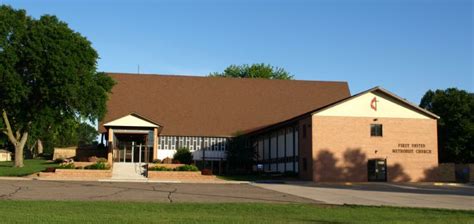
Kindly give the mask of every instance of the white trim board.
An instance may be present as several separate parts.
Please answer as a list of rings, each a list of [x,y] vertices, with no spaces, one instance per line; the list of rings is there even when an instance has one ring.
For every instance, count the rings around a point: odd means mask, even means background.
[[[125,116],[109,122],[103,125],[106,127],[144,127],[155,128],[159,127],[159,126],[155,124],[141,118],[133,114],[130,114]]]

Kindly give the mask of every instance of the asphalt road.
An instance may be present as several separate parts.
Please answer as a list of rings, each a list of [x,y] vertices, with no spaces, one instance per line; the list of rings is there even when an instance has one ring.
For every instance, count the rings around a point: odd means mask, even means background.
[[[324,203],[333,204],[379,205],[409,207],[440,208],[451,209],[474,210],[474,185],[459,185],[453,186],[449,185],[437,186],[432,183],[411,183],[403,184],[381,183],[355,183],[347,185],[341,184],[320,184],[305,182],[295,182],[283,184],[253,184],[263,188],[319,201]]]
[[[65,181],[18,180],[0,180],[0,200],[10,199],[11,200],[91,200],[126,201],[167,202],[245,202],[293,203],[319,203],[314,200],[265,189],[247,184],[231,184],[171,183],[103,182]]]
[[[431,184],[402,184],[380,183],[355,183],[350,185],[338,184],[317,184],[310,182],[264,183],[243,184],[217,183],[208,184],[202,183],[171,183],[109,182],[63,181],[21,180],[0,180],[0,200],[97,200],[120,201],[138,201],[176,203],[183,202],[201,202],[205,203],[222,202],[253,202],[286,203],[345,204],[398,206],[407,207],[417,207],[474,210],[474,185],[442,186],[435,186]]]

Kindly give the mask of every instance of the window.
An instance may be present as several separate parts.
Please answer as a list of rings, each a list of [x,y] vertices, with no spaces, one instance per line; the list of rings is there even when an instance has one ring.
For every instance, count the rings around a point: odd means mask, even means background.
[[[382,125],[383,124],[371,124],[371,136],[381,136],[379,137],[383,136]]]

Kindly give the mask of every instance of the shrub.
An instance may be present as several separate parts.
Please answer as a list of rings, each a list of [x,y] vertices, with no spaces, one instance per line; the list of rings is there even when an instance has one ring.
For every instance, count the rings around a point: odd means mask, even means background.
[[[156,166],[148,168],[149,171],[199,171],[198,167],[197,167],[193,165],[185,165],[172,169],[173,168],[169,168],[162,166]]]
[[[197,167],[193,165],[186,165],[182,166],[175,168],[176,171],[199,171],[198,167]]]
[[[189,149],[187,148],[178,148],[176,152],[173,157],[173,160],[175,160],[179,161],[184,164],[191,164],[193,160],[193,156]]]
[[[213,173],[211,169],[206,169],[208,168],[204,169],[201,171],[202,176],[203,175],[213,175]]]
[[[55,172],[56,168],[54,167],[47,167],[44,172]]]
[[[74,163],[64,163],[60,164],[57,168],[58,169],[75,169],[75,167]]]
[[[65,162],[65,159],[63,158],[58,158],[54,160],[54,163],[56,163],[60,164]]]
[[[159,159],[155,159],[154,158],[153,163],[158,164],[160,164],[162,161]]]
[[[97,158],[96,162],[106,163],[109,161],[105,158],[102,157],[98,158]]]
[[[284,176],[287,177],[298,177],[298,173],[297,173],[293,171],[286,171],[285,173],[284,171]]]
[[[173,171],[173,169],[162,166],[156,166],[148,168],[149,171]]]
[[[102,162],[97,162],[97,163],[83,167],[86,169],[101,170],[105,170],[109,169],[109,167],[106,163]]]
[[[161,163],[166,164],[171,164],[172,163],[172,159],[168,157],[167,157],[161,161],[163,162]]]

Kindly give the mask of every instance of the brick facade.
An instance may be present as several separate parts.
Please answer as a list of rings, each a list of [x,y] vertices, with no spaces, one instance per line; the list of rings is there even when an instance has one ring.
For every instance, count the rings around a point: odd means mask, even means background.
[[[218,179],[213,175],[203,175],[202,176],[201,171],[148,171],[148,178],[152,180],[175,181],[214,181]]]
[[[367,181],[367,160],[372,159],[387,159],[387,181],[392,182],[432,181],[436,179],[436,172],[438,163],[437,140],[437,124],[435,119],[384,118],[354,117],[322,116],[312,115],[312,158],[313,174],[311,179],[316,182],[321,181]],[[383,124],[383,137],[370,137],[370,124]],[[306,177],[303,173],[301,177]]]
[[[83,180],[90,180],[107,179],[112,177],[112,171],[110,170],[94,170],[72,169],[56,169],[55,172],[41,172],[39,173],[39,177],[43,178],[58,179],[65,179],[70,180],[74,179]]]

